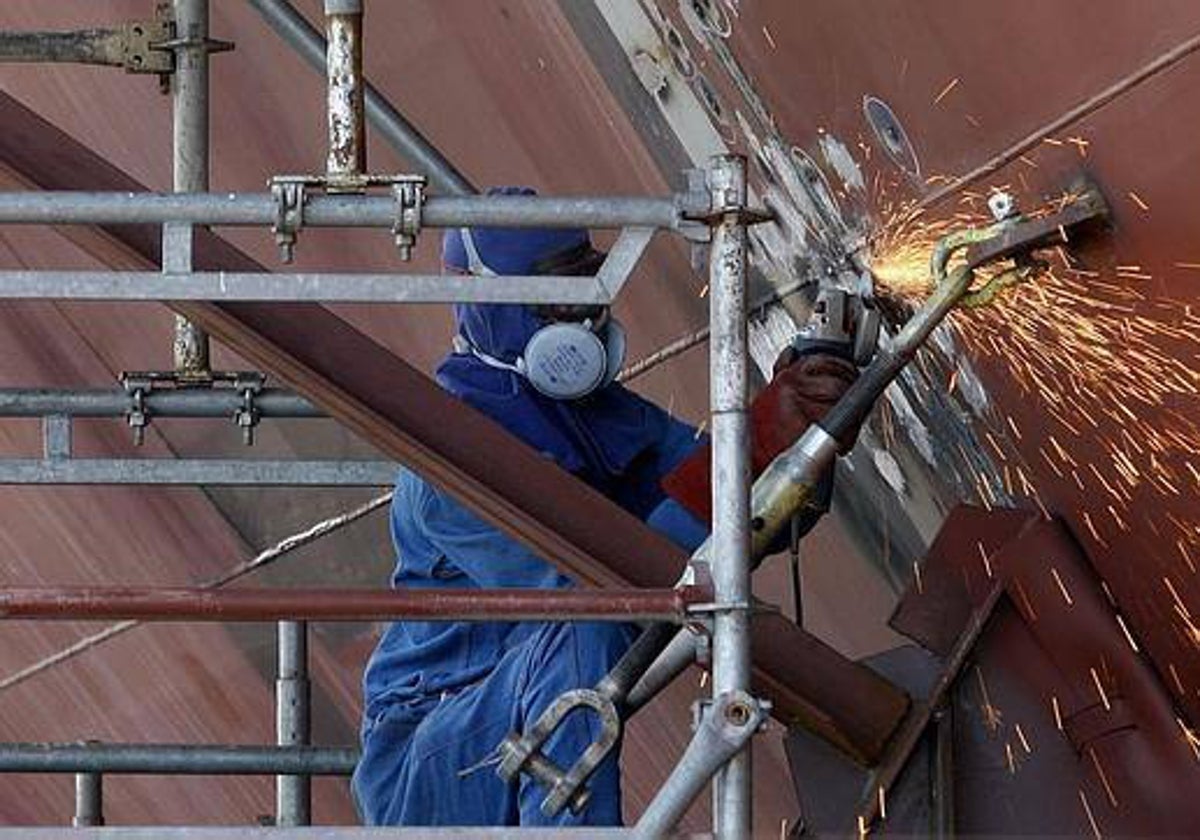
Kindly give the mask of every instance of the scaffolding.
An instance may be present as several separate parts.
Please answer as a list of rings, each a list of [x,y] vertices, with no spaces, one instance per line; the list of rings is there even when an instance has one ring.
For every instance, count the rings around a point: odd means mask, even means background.
[[[714,831],[719,837],[748,837],[751,821],[749,743],[770,705],[750,693],[751,529],[747,435],[746,228],[766,217],[749,209],[744,158],[716,157],[706,171],[689,173],[687,190],[660,198],[484,197],[362,77],[362,0],[325,0],[326,42],[286,0],[252,0],[251,4],[280,35],[327,75],[328,155],[324,173],[276,176],[267,193],[211,193],[208,168],[209,57],[231,46],[210,38],[207,0],[172,0],[152,22],[80,33],[5,33],[0,54],[3,59],[89,61],[158,74],[172,94],[174,192],[169,194],[106,192],[0,192],[0,224],[153,225],[161,227],[161,271],[0,271],[0,298],[43,300],[610,304],[617,296],[656,232],[672,233],[709,250],[714,509],[724,512],[679,585],[657,589],[580,591],[438,591],[437,596],[403,591],[160,589],[7,589],[0,597],[0,618],[144,621],[277,621],[276,745],[98,744],[0,744],[0,772],[75,773],[77,837],[103,822],[103,778],[112,773],[275,774],[280,837],[311,820],[309,780],[314,775],[348,775],[354,767],[355,749],[310,745],[307,622],[363,620],[597,620],[650,623],[636,679],[683,624],[711,637],[712,697],[701,705],[694,741],[638,825],[630,830],[583,832],[576,836],[660,836],[669,832],[704,786],[714,781]],[[89,460],[72,458],[72,417],[125,417],[139,443],[151,417],[231,417],[248,442],[263,417],[316,418],[324,412],[296,394],[264,387],[261,374],[212,372],[206,331],[180,315],[175,329],[174,371],[127,375],[120,390],[58,391],[13,388],[0,392],[0,417],[39,417],[43,425],[44,458],[0,461],[0,484],[126,484],[374,485],[391,483],[390,462],[281,462],[257,460]],[[617,240],[594,277],[462,277],[383,274],[196,271],[193,249],[198,227],[253,226],[270,230],[286,263],[308,227],[370,228],[388,231],[405,261],[423,230],[473,226],[574,227],[618,230]],[[364,128],[368,118],[421,174],[377,175],[366,170]],[[567,801],[578,801],[587,779],[547,765],[534,742],[511,768],[546,782]],[[181,836],[239,837],[241,829],[183,829]],[[453,836],[509,836],[511,829],[458,830]],[[123,836],[169,836],[172,829],[122,829]],[[427,836],[427,831],[396,829],[381,836]],[[326,836],[361,836],[357,830],[331,831]]]

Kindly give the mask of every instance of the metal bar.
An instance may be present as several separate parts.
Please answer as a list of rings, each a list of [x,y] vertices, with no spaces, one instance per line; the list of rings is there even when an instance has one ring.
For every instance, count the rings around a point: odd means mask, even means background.
[[[0,32],[0,62],[35,62],[72,63],[111,66],[123,66],[125,62],[125,50],[123,34],[120,30],[95,28],[73,31],[48,31]]]
[[[361,4],[335,0],[326,0],[325,6],[327,39],[326,60],[328,147],[326,174],[335,184],[338,179],[351,179],[366,172],[366,147],[364,113],[363,62],[363,12]]]
[[[72,429],[70,417],[64,414],[57,413],[43,417],[42,425],[43,431],[43,455],[52,467],[55,462],[71,458],[72,449]]]
[[[366,115],[372,126],[415,171],[426,176],[435,190],[450,195],[469,195],[478,192],[465,176],[447,159],[364,77]],[[325,72],[327,44],[318,31],[286,0],[250,0],[250,4],[279,36],[299,53],[308,63],[321,72]]]
[[[709,594],[703,588],[576,590],[473,589],[469,590],[290,588],[227,589],[126,587],[74,587],[40,588],[7,587],[0,592],[0,619],[185,621],[204,622],[302,620],[333,621],[390,621],[403,619],[427,621],[498,620],[644,621],[685,622],[689,605],[702,602]]]
[[[932,724],[933,728],[932,769],[931,835],[939,840],[950,840],[954,835],[955,788],[954,777],[954,723],[953,702],[951,697],[950,702],[944,702],[934,714]]]
[[[592,277],[547,276],[480,277],[453,275],[198,272],[193,274],[123,271],[0,271],[0,299],[163,301],[254,301],[361,302],[423,304],[440,303],[520,303],[609,304],[612,299]]]
[[[173,159],[173,190],[177,193],[203,193],[209,190],[209,54],[207,41],[209,34],[209,0],[174,0],[174,15],[176,26],[175,71],[171,78]],[[203,330],[176,313],[173,346],[174,368],[181,374],[199,376],[208,372],[210,365],[208,336]],[[193,230],[191,225],[164,225],[162,236],[162,266],[164,274],[183,274],[192,271]]]
[[[103,777],[100,773],[88,772],[76,773],[75,780],[75,812],[72,822],[72,826],[77,828],[81,827],[104,826],[103,811]]]
[[[358,750],[353,748],[174,744],[110,744],[90,742],[86,743],[0,743],[0,773],[77,773],[203,775],[271,775],[279,773],[344,776],[351,774],[358,759]]]
[[[276,730],[279,746],[307,746],[310,739],[310,686],[308,676],[308,625],[301,621],[280,621],[277,630]],[[311,779],[303,775],[278,775],[276,779],[276,826],[310,825],[311,821]]]
[[[711,398],[713,523],[710,556],[715,606],[713,634],[713,700],[750,690],[750,494],[746,296],[746,227],[740,214],[746,204],[745,159],[731,154],[715,157],[710,173],[715,214],[722,213],[721,222],[714,230],[710,261],[710,380]],[[733,757],[716,778],[714,793],[714,833],[720,838],[747,838],[751,830],[749,743],[744,751]]]
[[[0,417],[48,417],[53,414],[68,417],[125,417],[134,406],[134,397],[125,389],[72,389],[0,388]],[[144,393],[144,408],[153,418],[232,418],[235,412],[245,404],[240,391],[219,389],[152,389]],[[299,395],[284,389],[266,388],[254,394],[254,407],[263,418],[324,418],[326,414]]]
[[[39,827],[0,828],[0,840],[173,840],[319,840],[511,840],[515,829],[508,827],[333,827],[323,826],[319,829],[301,827],[264,829],[256,826],[239,827],[177,826],[131,827],[124,826],[90,829]],[[533,840],[561,840],[565,833],[572,840],[614,840],[638,836],[630,829],[577,827],[565,832],[561,827],[549,828],[520,828],[517,837]],[[674,837],[710,840],[709,834],[701,835],[670,835]]]
[[[209,226],[272,226],[276,216],[275,201],[270,193],[218,193],[172,194],[145,192],[43,192],[21,190],[0,192],[0,224],[160,224],[173,221]],[[653,197],[579,197],[495,196],[448,197],[432,196],[423,204],[421,222],[423,228],[451,228],[469,226],[526,227],[584,227],[596,229],[643,227],[677,230],[683,220],[681,208],[687,196]],[[305,227],[368,227],[392,229],[397,207],[393,198],[375,195],[314,195],[306,200],[304,216]]]
[[[615,298],[628,280],[637,264],[656,232],[654,228],[627,228],[622,231],[597,272],[596,279],[599,285],[607,291],[611,298]]]
[[[386,461],[305,461],[210,459],[77,459],[52,455],[45,459],[0,459],[0,485],[130,485],[185,486],[196,485],[219,486],[389,487],[395,480],[397,464]]]

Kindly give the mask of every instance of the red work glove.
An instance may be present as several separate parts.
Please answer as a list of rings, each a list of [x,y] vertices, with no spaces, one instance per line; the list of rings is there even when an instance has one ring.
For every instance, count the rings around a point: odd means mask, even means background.
[[[857,378],[857,368],[849,361],[830,355],[808,355],[799,357],[790,346],[776,359],[773,380],[754,400],[750,407],[751,465],[752,479],[761,474],[775,457],[797,440],[811,424],[821,419]],[[696,450],[660,482],[664,491],[701,521],[711,524],[711,456],[709,446],[703,446]],[[846,449],[853,445],[853,439],[841,442]]]

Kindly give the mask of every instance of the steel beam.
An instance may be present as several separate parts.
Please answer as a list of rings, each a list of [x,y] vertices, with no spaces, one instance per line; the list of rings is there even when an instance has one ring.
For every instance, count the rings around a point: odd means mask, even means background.
[[[0,485],[120,485],[215,486],[386,487],[394,483],[398,465],[388,461],[292,461],[245,459],[169,459],[165,458],[87,459],[50,457],[43,459],[0,459]]]

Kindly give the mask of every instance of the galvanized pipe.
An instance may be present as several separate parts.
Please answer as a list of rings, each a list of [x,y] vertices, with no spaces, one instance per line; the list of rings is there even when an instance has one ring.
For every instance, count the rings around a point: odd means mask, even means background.
[[[57,485],[212,486],[294,487],[388,487],[395,482],[397,464],[387,461],[230,459],[123,458],[99,459],[75,458],[59,454],[40,459],[0,458],[0,485]]]
[[[174,15],[176,28],[175,69],[172,78],[173,189],[177,193],[205,193],[209,188],[209,27],[209,0],[174,0]],[[203,330],[180,315],[176,315],[173,348],[174,369],[184,376],[203,376],[210,368],[209,337]],[[176,230],[163,227],[162,264],[164,271],[179,273],[192,270],[192,227],[184,226]]]
[[[745,753],[753,734],[767,718],[767,709],[746,692],[735,692],[717,696],[700,716],[694,734],[683,755],[638,821],[634,830],[634,837],[652,840],[668,836],[709,780],[729,761]],[[748,833],[726,834],[716,836],[748,838]]]
[[[72,389],[0,388],[0,417],[46,417],[51,416],[124,418],[134,407],[134,396],[122,389]],[[206,418],[231,418],[237,410],[244,407],[243,395],[237,390],[205,389],[150,390],[144,394],[144,407],[151,417]],[[326,417],[324,413],[301,396],[284,389],[266,388],[254,394],[254,407],[262,417],[311,418]]]
[[[750,640],[750,492],[746,294],[746,226],[741,214],[746,206],[745,158],[733,155],[717,156],[710,170],[714,214],[722,217],[713,234],[710,259],[710,368],[712,451],[712,508],[714,512],[710,554],[715,607],[713,634],[713,701],[749,690],[751,677]],[[718,838],[747,838],[751,831],[749,742],[745,750],[732,758],[717,776],[714,791],[714,831]]]
[[[459,303],[555,303],[605,306],[613,301],[612,293],[595,278],[545,275],[484,278],[464,275],[425,275],[386,273],[339,273],[198,272],[187,274],[127,271],[17,271],[0,271],[0,299],[164,301],[255,301],[366,302],[402,304]]]
[[[363,47],[363,12],[361,3],[350,0],[325,0],[327,43],[326,60],[328,144],[326,174],[335,189],[339,180],[350,180],[366,172],[366,146],[364,112]]]
[[[311,732],[310,689],[308,674],[308,625],[301,621],[280,621],[277,628],[276,732],[278,745],[282,747],[304,746],[309,744]],[[311,778],[303,775],[278,775],[276,779],[276,826],[310,825],[311,821]]]
[[[438,192],[448,195],[470,195],[478,192],[467,178],[447,159],[373,86],[364,77],[363,82],[366,117],[384,140],[419,174],[424,175]],[[319,32],[286,0],[249,0],[250,4],[277,34],[318,71],[325,72],[328,45]]]
[[[307,588],[222,590],[198,588],[92,587],[25,588],[7,587],[0,591],[0,619],[185,621],[204,622],[303,620],[336,621],[374,621],[413,620],[430,621],[495,620],[514,621],[536,620],[685,622],[688,606],[702,601],[709,595],[703,588],[574,590],[481,589],[466,590],[384,590]]]
[[[174,744],[107,744],[90,742],[86,743],[0,743],[0,773],[80,773],[170,775],[271,775],[279,773],[344,776],[351,774],[358,759],[358,750],[351,748]]]
[[[90,772],[80,772],[75,775],[75,812],[72,822],[72,826],[77,828],[81,827],[104,826],[103,811],[103,777],[100,773]]]
[[[88,192],[0,191],[0,224],[161,224],[172,221],[211,226],[271,226],[275,221],[277,204],[270,193],[226,193],[172,194],[145,192]],[[676,230],[683,220],[684,196],[653,197],[431,196],[422,207],[422,228],[454,228],[466,226],[525,227],[584,227],[595,229],[646,227]],[[305,202],[304,225],[311,227],[367,227],[392,229],[397,209],[394,200],[380,195],[314,195]]]

